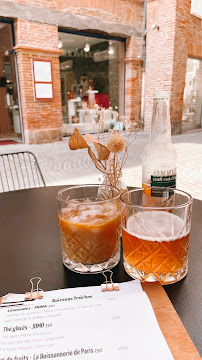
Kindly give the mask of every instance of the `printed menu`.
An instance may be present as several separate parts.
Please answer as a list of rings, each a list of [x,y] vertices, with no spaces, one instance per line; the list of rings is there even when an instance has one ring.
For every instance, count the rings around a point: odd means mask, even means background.
[[[111,359],[122,360],[132,359],[143,360],[173,360],[173,357],[160,329],[148,297],[142,289],[139,281],[135,280],[119,284],[120,290],[101,292],[101,286],[65,289],[45,292],[43,299],[26,302],[22,305],[17,305],[0,308],[0,360],[29,360],[52,359],[93,360],[107,360]]]

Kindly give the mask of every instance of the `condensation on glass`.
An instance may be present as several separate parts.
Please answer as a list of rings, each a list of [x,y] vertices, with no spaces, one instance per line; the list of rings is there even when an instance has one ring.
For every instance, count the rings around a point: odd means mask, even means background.
[[[93,125],[95,118],[95,114],[97,114],[96,105],[104,109],[105,124],[106,130],[113,127],[115,123],[115,110],[124,116],[124,43],[119,41],[73,34],[69,33],[59,32],[59,48],[63,51],[60,57],[61,88],[62,98],[63,128],[67,135],[72,133],[76,126],[82,132],[97,132]],[[86,104],[88,109],[86,111]]]

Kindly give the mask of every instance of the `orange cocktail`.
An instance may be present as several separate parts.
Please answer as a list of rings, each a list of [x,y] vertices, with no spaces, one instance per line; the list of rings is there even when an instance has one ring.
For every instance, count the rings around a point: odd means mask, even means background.
[[[189,243],[189,233],[185,232],[184,223],[182,219],[168,212],[158,211],[148,211],[144,212],[140,212],[129,217],[127,223],[127,228],[122,229],[123,248],[124,260],[130,268],[135,268],[138,273],[142,276],[141,280],[145,280],[152,275],[156,279],[163,282],[163,278],[167,284],[168,280],[168,277],[172,277],[172,281],[179,276],[184,275],[182,269],[186,270],[187,268]]]
[[[123,260],[125,270],[133,278],[146,282],[158,281],[162,284],[168,284],[176,282],[182,279],[187,274],[188,268],[189,235],[191,226],[192,198],[188,193],[180,190],[163,187],[151,187],[151,194],[145,193],[145,188],[133,189],[120,195],[121,204],[122,226]]]
[[[62,211],[62,216],[59,216],[59,220],[61,236],[62,247],[65,254],[68,258],[76,262],[79,262],[83,264],[95,264],[104,262],[109,260],[113,255],[119,251],[120,235],[120,213],[117,214],[116,207],[112,204],[94,204],[92,205],[87,203],[80,205],[81,204],[70,205]]]
[[[70,269],[78,272],[87,273],[99,272],[114,267],[118,262],[120,258],[120,226],[121,220],[119,200],[119,193],[117,189],[109,186],[95,185],[86,185],[79,187],[73,187],[69,189],[65,189],[58,195],[58,212],[63,261],[64,265]]]

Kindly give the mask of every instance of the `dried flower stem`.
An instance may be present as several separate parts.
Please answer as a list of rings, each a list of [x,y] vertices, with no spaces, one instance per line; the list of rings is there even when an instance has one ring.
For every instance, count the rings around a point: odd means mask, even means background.
[[[119,124],[118,128],[110,129],[106,141],[105,136],[105,115],[107,120],[109,120],[109,114],[111,117],[112,111],[112,107],[107,110],[96,105],[95,106],[95,110],[93,118],[94,125],[96,126],[96,138],[98,139],[93,138],[90,134],[86,134],[84,138],[82,136],[76,128],[74,132],[70,139],[69,144],[70,149],[75,150],[77,149],[88,148],[88,152],[92,160],[97,168],[102,172],[106,174],[109,183],[115,187],[118,183],[120,174],[123,167],[128,157],[128,149],[136,137],[130,141],[132,132],[134,132],[136,123],[130,121],[126,118],[119,115],[117,111],[114,111],[113,115],[116,120],[116,124]],[[125,136],[123,136],[119,121],[122,121],[126,129]],[[92,150],[91,147],[87,142],[91,142],[94,146],[97,153],[97,157]],[[86,106],[85,108],[90,116],[90,112]]]

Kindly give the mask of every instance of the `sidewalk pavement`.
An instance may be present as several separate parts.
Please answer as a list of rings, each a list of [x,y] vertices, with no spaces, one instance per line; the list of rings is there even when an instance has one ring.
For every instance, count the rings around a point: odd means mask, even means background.
[[[34,153],[37,158],[47,186],[60,185],[96,183],[102,182],[102,174],[95,167],[88,154],[86,149],[71,151],[68,146],[69,138],[64,138],[63,141],[54,143],[29,145],[25,144],[5,145],[0,146],[0,153],[4,153],[29,150]],[[195,198],[202,200],[202,131],[197,131],[187,134],[172,136],[172,141],[175,146],[178,155],[177,168],[177,188],[189,192]],[[141,186],[141,155],[148,141],[148,134],[142,132],[137,134],[136,138],[129,149],[129,155],[126,163],[123,169],[123,180],[127,186]]]

